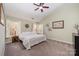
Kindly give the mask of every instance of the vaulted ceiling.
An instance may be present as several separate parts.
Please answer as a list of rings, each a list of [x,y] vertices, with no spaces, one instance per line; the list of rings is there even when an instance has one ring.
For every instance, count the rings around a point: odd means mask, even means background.
[[[49,7],[48,9],[44,9],[44,12],[42,12],[39,10],[35,11],[34,9],[36,9],[38,7],[32,4],[34,3],[5,3],[4,5],[3,3],[5,14],[6,16],[15,17],[21,19],[27,20],[38,21],[42,20],[53,11],[58,7],[63,4],[59,3],[45,3],[46,6],[50,6]]]

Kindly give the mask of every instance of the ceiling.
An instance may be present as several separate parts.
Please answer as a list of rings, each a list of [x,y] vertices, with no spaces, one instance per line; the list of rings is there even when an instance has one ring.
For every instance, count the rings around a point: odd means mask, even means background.
[[[45,3],[46,6],[50,6],[49,7],[48,9],[44,9],[44,12],[42,12],[39,10],[35,11],[34,9],[36,9],[38,7],[32,4],[34,3],[6,3],[4,4],[3,4],[6,17],[7,16],[14,17],[24,20],[38,21],[42,20],[54,10],[61,5],[63,4],[59,3]]]

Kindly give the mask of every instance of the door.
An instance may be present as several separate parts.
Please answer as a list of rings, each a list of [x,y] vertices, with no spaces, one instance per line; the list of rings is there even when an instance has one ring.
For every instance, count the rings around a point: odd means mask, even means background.
[[[4,55],[5,47],[5,29],[4,18],[2,6],[2,4],[0,4],[0,56],[3,56]]]

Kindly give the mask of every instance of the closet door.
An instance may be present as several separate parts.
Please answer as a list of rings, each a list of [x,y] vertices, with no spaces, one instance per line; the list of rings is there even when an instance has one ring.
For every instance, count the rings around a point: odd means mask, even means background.
[[[3,56],[4,55],[5,47],[5,31],[4,18],[3,11],[2,4],[0,4],[0,56]]]

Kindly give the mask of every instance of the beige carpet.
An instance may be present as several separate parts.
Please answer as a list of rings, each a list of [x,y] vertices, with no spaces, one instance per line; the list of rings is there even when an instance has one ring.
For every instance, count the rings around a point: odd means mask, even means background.
[[[51,40],[46,40],[48,41],[42,42],[40,44],[33,46],[31,50],[27,50],[23,47],[21,43],[17,42],[16,43],[6,44],[5,55],[6,56],[74,56],[74,50],[73,46],[72,46],[68,44],[66,44],[59,42]]]

